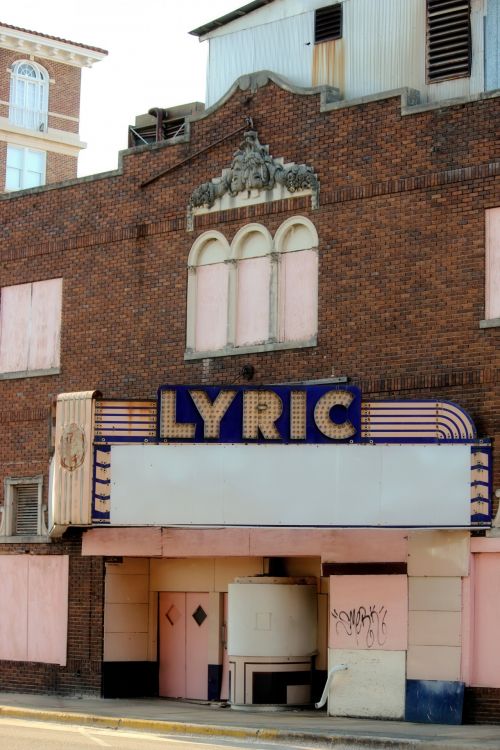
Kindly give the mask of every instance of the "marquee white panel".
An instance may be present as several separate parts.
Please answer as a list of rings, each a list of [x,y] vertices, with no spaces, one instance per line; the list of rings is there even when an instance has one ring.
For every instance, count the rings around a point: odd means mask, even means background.
[[[192,444],[153,445],[113,445],[111,455],[111,525],[286,526],[466,526],[470,524],[470,445],[320,445]]]

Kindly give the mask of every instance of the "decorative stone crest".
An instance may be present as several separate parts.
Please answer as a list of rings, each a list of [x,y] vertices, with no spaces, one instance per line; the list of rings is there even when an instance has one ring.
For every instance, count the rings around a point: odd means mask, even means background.
[[[62,432],[60,440],[60,460],[62,467],[72,472],[83,464],[85,457],[85,449],[86,447],[85,434],[82,428],[74,422],[65,426]]]
[[[231,207],[230,202],[222,200],[225,196],[238,199],[238,206],[245,202],[256,203],[265,200],[281,199],[289,194],[304,193],[312,194],[312,208],[318,208],[319,181],[311,166],[293,164],[284,164],[282,159],[274,159],[269,153],[269,147],[260,143],[257,131],[249,130],[244,133],[244,139],[233,156],[230,168],[223,170],[221,177],[203,183],[192,192],[188,207],[188,214],[206,212],[214,208],[216,202],[222,204],[216,208],[226,209]],[[261,195],[262,191],[273,192],[277,186],[282,188],[276,198],[272,196],[266,198]]]

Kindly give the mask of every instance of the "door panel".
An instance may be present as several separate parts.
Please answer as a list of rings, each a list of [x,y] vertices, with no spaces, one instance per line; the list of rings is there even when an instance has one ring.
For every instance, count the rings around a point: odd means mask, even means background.
[[[160,647],[159,680],[159,695],[163,697],[187,697],[186,690],[186,595],[182,593],[161,592],[159,604],[159,637]]]
[[[208,700],[208,638],[209,632],[208,617],[209,597],[207,593],[186,593],[186,698]]]
[[[159,637],[160,641],[159,656],[159,695],[163,697],[198,699],[206,700],[208,696],[208,642],[209,628],[208,619],[209,597],[207,593],[161,592],[159,606]]]

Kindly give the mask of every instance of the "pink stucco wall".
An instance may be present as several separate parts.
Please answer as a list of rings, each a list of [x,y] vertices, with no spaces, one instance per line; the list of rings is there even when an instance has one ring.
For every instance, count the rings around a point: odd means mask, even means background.
[[[408,641],[408,596],[406,575],[345,575],[330,577],[330,611],[329,648],[361,650],[406,650]]]
[[[119,555],[133,557],[155,557],[266,556],[275,555],[320,557],[327,562],[405,562],[407,558],[408,533],[397,529],[364,530],[282,529],[244,529],[230,528],[208,529],[152,528],[97,528],[86,531],[83,536],[82,555]]]
[[[0,557],[0,658],[17,661],[30,661],[66,665],[68,606],[68,578],[69,560],[68,556],[54,555],[47,556],[9,555]]]
[[[198,267],[196,271],[196,281],[197,285],[196,298],[196,317],[195,346],[197,351],[203,351],[216,350],[224,347],[227,341],[228,293],[228,268],[224,263],[217,263]]]
[[[145,527],[143,528],[96,528],[86,531],[82,538],[82,555],[97,556],[156,557],[162,556],[161,535],[163,530],[158,527]]]
[[[471,685],[478,686],[500,688],[500,642],[498,634],[498,624],[500,620],[500,552],[488,553],[474,555],[474,626],[472,638],[473,646],[473,654],[471,676]]]
[[[486,319],[500,318],[500,207],[486,210]]]
[[[239,260],[238,262],[236,334],[236,345],[242,345],[266,341],[269,336],[270,284],[270,273],[271,269],[269,256]]]

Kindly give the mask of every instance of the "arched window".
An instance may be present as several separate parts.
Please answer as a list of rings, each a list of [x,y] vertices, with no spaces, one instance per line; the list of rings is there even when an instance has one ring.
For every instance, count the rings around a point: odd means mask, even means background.
[[[49,80],[47,71],[35,63],[24,60],[15,62],[11,69],[11,75],[9,109],[9,119],[11,123],[32,130],[47,131],[48,101],[48,84]]]
[[[267,351],[271,349],[306,347],[316,345],[318,299],[318,235],[312,222],[305,217],[295,216],[285,221],[278,229],[274,238],[265,227],[257,223],[248,224],[236,232],[230,247],[224,235],[217,231],[204,232],[195,242],[191,249],[188,262],[187,345],[186,358],[195,359],[205,356],[223,356],[245,351]]]
[[[218,350],[226,346],[228,335],[228,312],[229,274],[227,261],[229,257],[229,244],[222,234],[213,230],[201,235],[194,244],[189,254],[187,344],[188,349],[200,352]]]
[[[275,248],[279,255],[278,294],[278,339],[283,342],[306,341],[315,336],[317,332],[318,259],[318,236],[314,226],[306,217],[292,217],[284,222],[277,231],[275,237]]]
[[[272,237],[266,228],[258,224],[251,224],[242,228],[235,236],[232,243],[232,257],[236,262],[236,298],[234,328],[234,342],[236,346],[248,345],[267,342],[270,338],[271,323],[270,306]]]

